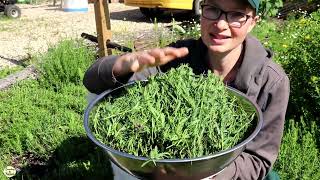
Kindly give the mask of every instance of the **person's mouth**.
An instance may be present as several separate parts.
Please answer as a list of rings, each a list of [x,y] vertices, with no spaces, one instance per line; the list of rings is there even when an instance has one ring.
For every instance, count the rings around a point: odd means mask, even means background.
[[[210,33],[210,37],[213,43],[217,45],[221,45],[225,43],[225,42],[231,38],[230,36],[221,34],[216,34]]]

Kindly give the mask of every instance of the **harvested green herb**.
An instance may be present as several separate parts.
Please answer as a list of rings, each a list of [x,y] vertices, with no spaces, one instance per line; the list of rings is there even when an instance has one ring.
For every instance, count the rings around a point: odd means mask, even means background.
[[[153,76],[149,78],[148,83],[144,82],[139,82],[127,88],[119,95],[111,97],[99,105],[96,110],[92,125],[93,132],[98,140],[111,147],[117,150],[138,156],[150,157],[152,159],[183,158],[190,158],[199,157],[210,154],[233,147],[243,139],[254,117],[254,113],[252,111],[248,113],[239,103],[237,98],[230,95],[220,78],[211,73],[207,75],[194,75],[191,68],[184,65],[176,69],[173,69],[164,74]]]

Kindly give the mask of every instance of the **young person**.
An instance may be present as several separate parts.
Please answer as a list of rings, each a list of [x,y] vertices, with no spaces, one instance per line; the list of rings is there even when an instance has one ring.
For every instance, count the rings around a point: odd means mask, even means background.
[[[107,89],[113,88],[125,83],[129,80],[141,80],[160,71],[164,72],[172,68],[177,67],[183,63],[193,68],[194,73],[198,74],[205,73],[209,70],[222,78],[226,85],[231,86],[241,91],[258,104],[262,111],[264,120],[264,124],[259,134],[247,146],[244,152],[232,163],[220,173],[216,175],[213,179],[239,179],[243,180],[258,179],[264,179],[267,174],[271,169],[277,157],[279,150],[282,137],[286,111],[289,95],[289,82],[288,78],[282,69],[272,61],[272,53],[264,48],[260,42],[249,34],[256,24],[258,20],[257,12],[259,4],[259,0],[205,0],[202,5],[201,28],[201,38],[197,40],[183,40],[172,44],[165,48],[159,49],[152,49],[145,51],[131,53],[120,56],[114,56],[104,57],[96,61],[87,71],[84,78],[84,84],[90,92],[98,94]]]

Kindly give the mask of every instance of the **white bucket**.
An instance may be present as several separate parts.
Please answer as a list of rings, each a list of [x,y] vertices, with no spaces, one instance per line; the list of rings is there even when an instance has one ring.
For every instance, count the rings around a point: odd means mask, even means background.
[[[68,12],[88,12],[88,0],[64,0],[63,5],[63,11]]]

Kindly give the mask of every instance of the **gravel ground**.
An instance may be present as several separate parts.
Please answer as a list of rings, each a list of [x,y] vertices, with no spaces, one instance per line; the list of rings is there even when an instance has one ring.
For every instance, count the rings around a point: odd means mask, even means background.
[[[45,52],[49,46],[55,44],[60,40],[66,38],[79,38],[81,33],[83,32],[94,35],[96,34],[94,10],[93,4],[89,4],[89,11],[84,13],[82,12],[65,12],[60,9],[60,6],[54,6],[47,4],[43,5],[18,5],[22,10],[22,14],[21,18],[12,20],[0,15],[0,69],[6,66],[13,66],[16,59],[18,61],[39,53]],[[111,27],[113,35],[112,41],[124,44],[123,40],[128,40],[128,36],[133,39],[141,36],[142,32],[149,32],[155,27],[153,23],[141,14],[138,8],[126,6],[120,3],[110,3],[109,7],[111,18]],[[169,22],[161,22],[158,26],[163,27],[170,24]]]

